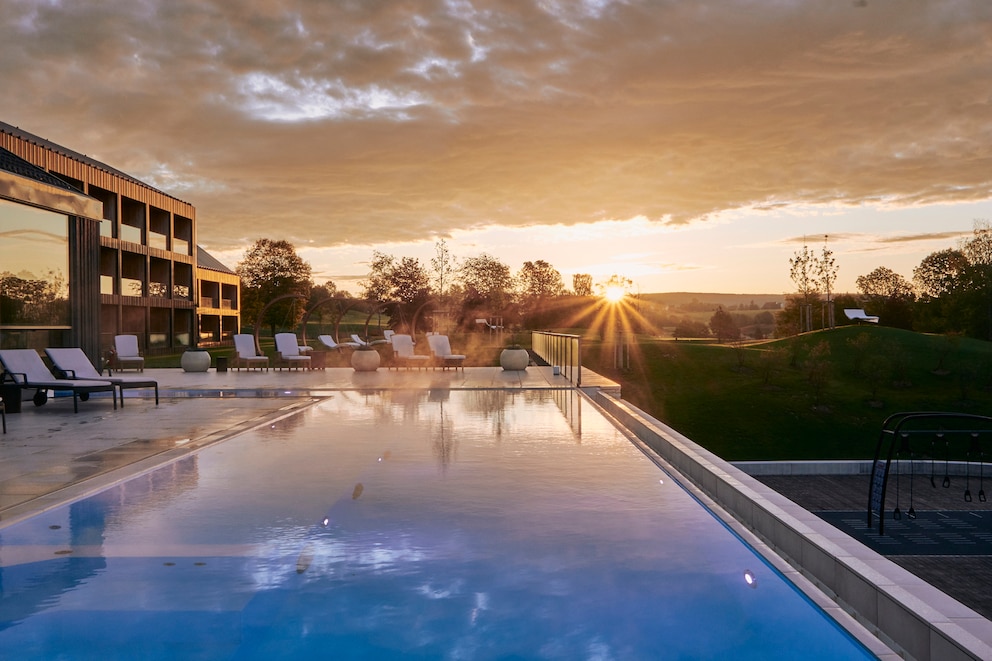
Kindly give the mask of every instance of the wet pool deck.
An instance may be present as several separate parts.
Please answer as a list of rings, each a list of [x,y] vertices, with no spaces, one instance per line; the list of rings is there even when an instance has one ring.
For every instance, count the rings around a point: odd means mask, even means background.
[[[160,405],[155,407],[152,390],[128,389],[124,406],[115,411],[108,395],[94,394],[89,401],[79,403],[79,413],[73,413],[72,397],[56,397],[40,408],[25,400],[19,413],[7,413],[8,434],[0,434],[0,525],[38,513],[63,501],[98,490],[111,483],[247,429],[291,413],[318,398],[340,390],[465,389],[539,389],[572,387],[566,377],[553,375],[551,367],[530,367],[524,371],[505,371],[498,367],[469,367],[462,370],[385,369],[359,373],[350,368],[330,368],[323,370],[236,370],[187,373],[180,369],[147,369],[143,375],[159,381]],[[617,384],[588,370],[582,370],[583,386],[620,392]]]

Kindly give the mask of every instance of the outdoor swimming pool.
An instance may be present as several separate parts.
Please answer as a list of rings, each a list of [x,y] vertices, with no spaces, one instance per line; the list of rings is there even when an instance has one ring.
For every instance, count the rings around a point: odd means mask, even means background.
[[[520,658],[592,659],[733,658],[872,658],[870,654],[695,500],[574,391],[415,390],[368,393],[341,392],[271,426],[249,432],[84,499],[0,529],[0,651],[6,659]]]

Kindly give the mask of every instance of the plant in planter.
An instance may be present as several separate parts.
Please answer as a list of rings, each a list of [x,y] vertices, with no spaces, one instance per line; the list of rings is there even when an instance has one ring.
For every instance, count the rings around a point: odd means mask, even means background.
[[[351,365],[357,371],[376,371],[380,364],[381,359],[379,353],[373,347],[366,345],[357,347],[352,353],[351,358]]]
[[[516,340],[516,336],[511,336],[511,343],[500,353],[500,364],[503,369],[507,371],[516,371],[525,370],[531,360],[528,351],[521,346]]]

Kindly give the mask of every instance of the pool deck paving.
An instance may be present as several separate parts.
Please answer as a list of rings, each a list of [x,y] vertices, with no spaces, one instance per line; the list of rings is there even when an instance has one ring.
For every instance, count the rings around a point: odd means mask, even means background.
[[[525,372],[505,371],[498,367],[471,367],[455,370],[382,369],[367,373],[339,367],[317,370],[236,370],[187,373],[180,369],[146,369],[144,375],[158,380],[161,400],[156,407],[151,390],[127,390],[125,403],[114,410],[109,397],[94,395],[74,413],[71,397],[53,397],[43,407],[35,407],[30,400],[22,402],[20,413],[7,413],[8,434],[0,435],[0,528],[154,468],[249,429],[289,416],[336,391],[427,389],[558,389],[574,387],[565,377],[553,373],[552,368],[531,366]],[[992,556],[953,558],[908,556],[892,560],[992,620]],[[849,510],[860,506],[866,486],[864,476],[763,476],[758,479],[810,511]],[[621,394],[617,383],[584,369],[582,387]],[[918,509],[932,506],[921,500]]]
[[[953,548],[941,553],[928,552],[910,553],[896,546],[884,556],[992,621],[992,542],[987,541],[992,529],[988,528],[988,522],[992,517],[992,502],[975,499],[964,503],[962,496],[966,481],[963,476],[955,476],[951,488],[932,487],[928,475],[916,475],[910,493],[908,476],[901,476],[901,508],[904,513],[900,521],[892,520],[892,508],[896,503],[893,495],[887,509],[886,525],[891,531],[896,524],[914,529],[913,538],[925,537],[923,547],[940,548],[937,542],[958,539],[962,547],[956,553]],[[837,512],[857,512],[859,521],[866,516],[869,475],[832,475],[772,476],[757,476],[762,482],[812,513]],[[965,538],[958,522],[951,518],[952,529],[944,531],[937,529],[926,519],[926,513],[936,513],[940,516],[961,512],[973,519],[985,540],[977,550],[975,540]],[[915,525],[904,512],[911,506],[918,512],[920,525]],[[969,486],[977,492],[979,481],[972,475]],[[985,476],[992,492],[992,476]]]

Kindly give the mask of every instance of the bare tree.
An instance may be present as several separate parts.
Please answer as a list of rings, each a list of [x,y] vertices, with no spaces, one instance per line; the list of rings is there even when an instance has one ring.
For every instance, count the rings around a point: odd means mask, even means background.
[[[592,286],[593,282],[591,274],[578,273],[573,275],[573,290],[576,296],[592,296]]]
[[[435,245],[435,256],[431,258],[432,278],[432,284],[439,299],[444,302],[447,291],[446,287],[450,287],[453,280],[457,267],[457,261],[451,254],[445,239],[441,238]]]
[[[800,332],[812,331],[812,317],[811,313],[813,299],[818,296],[818,281],[816,275],[816,257],[804,242],[801,252],[797,251],[789,261],[790,265],[790,276],[796,286],[799,297],[796,302],[800,307],[800,319],[799,328]]]
[[[831,298],[831,293],[837,278],[839,268],[831,250],[827,246],[827,235],[825,235],[823,248],[820,257],[815,260],[815,271],[819,285],[826,294],[826,312],[825,317],[821,322],[824,327],[833,328],[835,324],[833,302]]]

